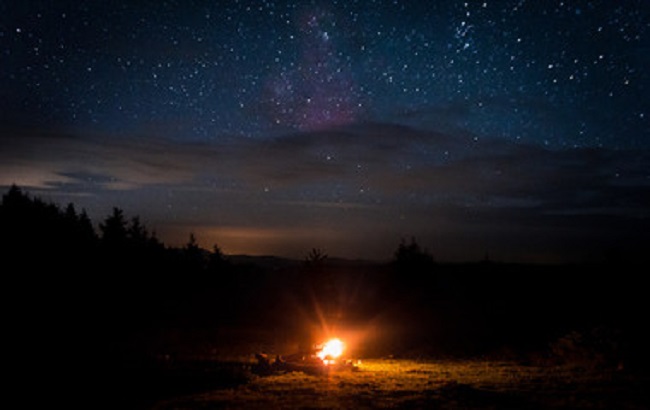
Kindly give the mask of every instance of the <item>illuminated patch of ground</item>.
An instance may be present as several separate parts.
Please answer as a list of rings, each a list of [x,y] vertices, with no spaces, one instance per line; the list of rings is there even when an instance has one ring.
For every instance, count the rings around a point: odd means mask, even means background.
[[[649,404],[641,383],[623,372],[612,370],[598,370],[566,366],[523,366],[507,362],[469,361],[424,362],[401,360],[369,360],[361,363],[359,372],[336,372],[323,376],[314,376],[296,372],[263,377],[253,377],[249,383],[233,388],[219,389],[159,402],[155,408],[168,409],[246,408],[250,409],[295,408],[319,409],[332,408],[368,409],[373,408],[493,408],[497,409],[546,408],[643,408]]]

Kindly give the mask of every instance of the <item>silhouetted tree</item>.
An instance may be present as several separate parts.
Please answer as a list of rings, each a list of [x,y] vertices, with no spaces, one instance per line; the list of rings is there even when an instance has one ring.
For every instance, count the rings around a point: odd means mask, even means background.
[[[69,203],[66,208],[64,216],[67,222],[73,224],[78,222],[78,217],[73,203]]]
[[[54,203],[47,203],[38,198],[32,198],[14,184],[4,196],[0,208],[0,230],[1,250],[14,257],[24,259],[25,269],[30,269],[33,273],[42,274],[63,269],[67,277],[77,273],[82,273],[94,256],[96,241],[95,233],[86,213],[78,214],[73,204],[69,204],[63,211]]]
[[[325,263],[328,257],[328,255],[324,253],[321,249],[317,248],[313,248],[307,256],[306,255],[305,261],[306,265],[311,268],[318,268],[322,267]]]
[[[92,223],[85,209],[82,210],[78,217],[78,225],[79,233],[84,241],[89,243],[94,242],[97,238],[96,234],[92,225]]]
[[[393,269],[397,277],[394,279],[397,281],[396,285],[400,286],[409,292],[413,290],[426,293],[433,289],[437,281],[435,273],[435,260],[431,254],[427,251],[422,249],[415,239],[411,238],[410,244],[402,240],[394,256],[393,265]]]
[[[189,239],[187,244],[186,244],[185,248],[188,253],[191,252],[198,252],[200,248],[199,248],[195,235],[192,233],[190,233]]]
[[[427,251],[422,249],[416,241],[415,238],[411,238],[411,242],[407,244],[403,239],[394,255],[394,263],[397,269],[406,272],[411,272],[416,271],[419,273],[431,268],[435,265],[435,260],[431,254]]]
[[[150,248],[160,250],[165,248],[165,246],[163,242],[158,239],[156,231],[152,231],[152,232],[148,239],[148,243]]]
[[[0,207],[0,220],[1,250],[7,252],[7,255],[17,256],[16,253],[20,251],[24,252],[30,247],[30,244],[33,240],[32,227],[34,220],[32,211],[34,207],[32,202],[28,195],[23,193],[19,187],[12,185],[8,192],[3,195],[2,205]]]
[[[111,216],[107,217],[104,223],[99,225],[102,232],[102,240],[105,245],[111,248],[115,248],[124,247],[126,243],[128,231],[127,230],[127,224],[122,210],[114,206]]]
[[[203,251],[198,245],[195,235],[191,232],[188,242],[185,246],[183,252],[189,269],[195,271],[199,271],[203,269],[205,264],[205,260]]]
[[[92,255],[88,253],[94,249],[96,244],[96,236],[90,220],[85,210],[79,214],[72,203],[69,203],[62,215],[61,222],[62,226],[59,228],[61,245],[68,248],[65,253],[69,254],[68,259],[73,258],[77,261],[84,260],[88,260]]]
[[[311,250],[305,258],[305,270],[312,275],[306,279],[309,281],[308,285],[312,288],[309,292],[314,295],[315,289],[318,289],[318,293],[322,298],[324,300],[332,298],[333,290],[333,284],[329,277],[332,275],[327,275],[326,264],[328,255],[318,248],[312,248]]]
[[[76,237],[76,241],[87,242],[92,242],[96,237],[92,224],[85,210],[78,214],[73,204],[69,203],[65,210],[64,219],[66,224],[66,228]]]
[[[31,203],[31,200],[28,194],[22,192],[22,191],[17,185],[13,184],[12,185],[7,193],[3,195],[3,199],[2,206],[5,210],[17,210],[22,209],[24,210],[30,207]]]
[[[145,247],[149,240],[149,236],[146,228],[140,221],[140,217],[136,216],[131,219],[131,223],[127,230],[127,235],[133,247]]]
[[[310,274],[305,278],[306,284],[304,294],[307,298],[307,306],[311,305],[311,314],[315,320],[324,320],[328,326],[335,326],[340,318],[339,282],[337,282],[335,273],[333,269],[328,269],[328,256],[324,251],[319,248],[312,248],[305,259],[305,270]]]
[[[226,267],[228,263],[226,258],[219,246],[215,244],[212,251],[209,256],[208,266],[208,270],[212,272],[216,272],[220,271]]]

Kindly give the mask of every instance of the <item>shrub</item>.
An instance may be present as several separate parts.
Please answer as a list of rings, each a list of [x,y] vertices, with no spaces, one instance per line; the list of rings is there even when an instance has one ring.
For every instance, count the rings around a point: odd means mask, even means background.
[[[550,348],[553,356],[563,362],[584,365],[601,366],[618,365],[622,362],[624,354],[624,344],[622,340],[622,335],[619,330],[604,326],[600,326],[586,331],[573,331],[561,337],[551,344]]]

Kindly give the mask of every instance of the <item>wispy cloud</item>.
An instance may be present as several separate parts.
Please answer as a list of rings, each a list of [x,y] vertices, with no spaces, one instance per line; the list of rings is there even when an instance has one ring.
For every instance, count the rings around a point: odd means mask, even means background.
[[[111,139],[32,134],[0,137],[0,185],[17,184],[54,195],[92,195],[102,202],[125,201],[135,208],[132,212],[149,216],[160,232],[173,230],[169,226],[183,226],[186,232],[195,229],[220,242],[233,241],[242,252],[247,241],[267,243],[266,249],[283,247],[294,249],[319,236],[333,247],[343,246],[344,238],[359,240],[377,235],[393,238],[413,234],[433,238],[464,238],[469,242],[492,235],[515,247],[525,230],[537,232],[538,241],[551,243],[554,235],[592,236],[595,223],[604,227],[598,235],[624,235],[637,230],[650,219],[650,152],[643,151],[619,151],[600,149],[551,150],[493,139],[474,140],[472,135],[428,132],[389,124],[363,124],[334,130],[293,134],[276,138],[231,140],[226,143],[186,143],[155,138]]]

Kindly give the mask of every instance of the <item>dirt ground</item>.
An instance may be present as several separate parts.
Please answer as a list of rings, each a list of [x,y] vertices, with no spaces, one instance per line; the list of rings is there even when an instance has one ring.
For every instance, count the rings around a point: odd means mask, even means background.
[[[597,369],[574,366],[534,366],[505,362],[472,360],[468,361],[419,361],[383,359],[360,361],[358,372],[340,371],[318,376],[295,372],[262,377],[250,375],[247,381],[238,385],[201,391],[156,401],[151,408],[158,409],[279,409],[290,408],[313,409],[437,408],[444,409],[535,409],[550,408],[573,409],[639,409],[650,408],[650,399],[644,382],[620,369]]]

